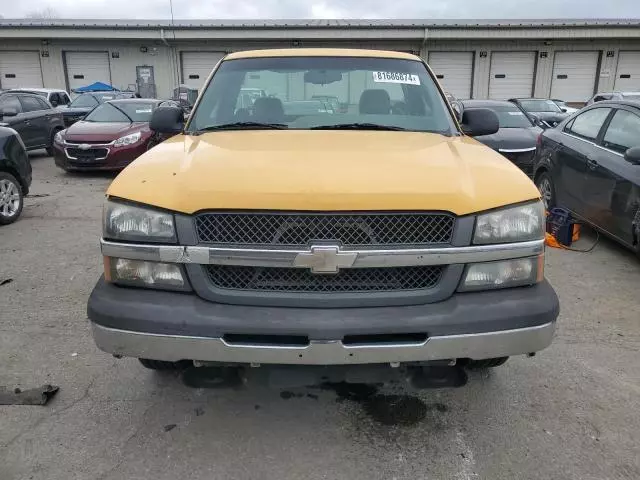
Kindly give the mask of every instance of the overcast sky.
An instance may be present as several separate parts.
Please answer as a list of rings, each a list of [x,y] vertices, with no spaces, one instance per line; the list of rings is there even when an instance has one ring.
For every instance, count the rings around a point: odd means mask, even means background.
[[[640,18],[640,0],[417,0],[173,0],[175,18],[191,19],[266,18],[423,18]],[[31,14],[49,11],[59,18],[90,18],[165,19],[170,18],[169,0],[19,0],[0,0],[0,14],[5,18],[21,18]]]

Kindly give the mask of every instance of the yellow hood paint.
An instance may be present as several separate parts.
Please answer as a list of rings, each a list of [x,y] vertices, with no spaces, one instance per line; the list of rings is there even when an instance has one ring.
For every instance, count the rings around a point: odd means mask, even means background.
[[[125,169],[108,188],[108,195],[188,214],[207,209],[249,209],[315,211],[399,210],[440,210],[462,215],[538,198],[538,191],[527,176],[505,158],[470,138],[410,132],[276,130],[210,132],[197,136],[178,135],[146,153]]]

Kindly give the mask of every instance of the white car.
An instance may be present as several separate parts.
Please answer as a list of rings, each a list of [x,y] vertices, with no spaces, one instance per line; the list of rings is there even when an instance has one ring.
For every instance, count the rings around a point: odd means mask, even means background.
[[[588,106],[600,101],[609,100],[631,100],[640,101],[640,92],[621,92],[603,92],[597,93],[585,104]]]
[[[32,93],[40,96],[45,98],[53,107],[63,107],[68,105],[71,101],[69,94],[64,90],[58,89],[36,88],[20,88],[16,89],[12,89],[12,91],[18,91],[26,93]]]

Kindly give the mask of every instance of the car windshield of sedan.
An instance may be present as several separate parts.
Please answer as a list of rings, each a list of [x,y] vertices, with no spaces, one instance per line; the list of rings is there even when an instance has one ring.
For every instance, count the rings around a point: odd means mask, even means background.
[[[127,103],[123,102],[113,103],[107,102],[95,108],[90,114],[85,117],[84,121],[91,122],[107,123],[111,122],[120,123],[149,122],[155,107],[155,103],[139,102],[135,102]]]
[[[92,107],[96,106],[99,102],[91,95],[80,95],[72,101],[69,105],[70,108],[83,108]]]
[[[520,100],[520,104],[525,110],[533,112],[543,112],[558,113],[562,113],[562,111],[554,101],[550,100]]]
[[[489,108],[497,114],[499,121],[499,128],[531,128],[533,125],[527,117],[521,110],[514,106],[513,107],[507,106],[493,106]]]
[[[218,69],[204,92],[197,108],[192,114],[186,130],[195,133],[208,130],[277,128],[286,129],[365,129],[427,131],[450,135],[458,132],[441,95],[423,63],[406,59],[358,57],[281,57],[237,59],[224,61]],[[264,93],[253,96],[248,101],[246,92],[259,91]]]

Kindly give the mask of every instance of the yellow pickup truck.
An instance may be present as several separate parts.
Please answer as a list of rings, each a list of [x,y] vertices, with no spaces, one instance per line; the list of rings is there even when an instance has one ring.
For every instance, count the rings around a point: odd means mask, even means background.
[[[535,353],[551,344],[559,311],[557,295],[544,277],[544,209],[534,184],[509,161],[470,137],[497,132],[497,117],[489,110],[472,109],[458,119],[426,63],[417,56],[399,52],[339,49],[287,49],[230,53],[213,69],[186,125],[180,108],[158,107],[151,121],[151,129],[175,136],[145,153],[114,180],[106,195],[102,249],[105,271],[88,300],[88,313],[97,347],[113,355],[136,357],[149,369],[166,369],[195,364],[242,368],[279,365],[363,366],[400,367],[423,373],[431,367],[496,367],[510,356]],[[292,114],[287,105],[309,100],[316,96],[338,97],[344,110],[320,108]],[[247,107],[240,94],[250,88],[267,92]]]

